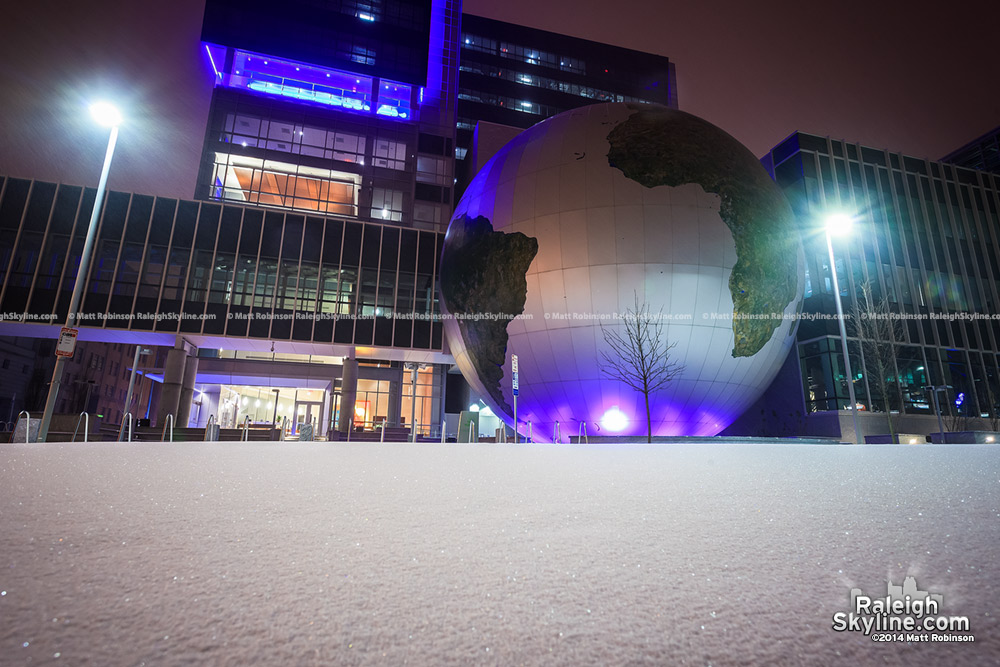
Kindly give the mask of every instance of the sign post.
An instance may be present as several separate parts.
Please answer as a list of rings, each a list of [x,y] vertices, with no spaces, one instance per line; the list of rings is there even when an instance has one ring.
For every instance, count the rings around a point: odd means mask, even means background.
[[[519,389],[518,366],[518,356],[512,354],[512,382],[514,434],[514,443],[518,445],[517,414],[517,405]]]

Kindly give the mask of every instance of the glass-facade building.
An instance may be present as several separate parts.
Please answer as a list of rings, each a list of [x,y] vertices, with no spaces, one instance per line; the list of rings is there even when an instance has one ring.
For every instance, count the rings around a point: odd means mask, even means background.
[[[460,66],[457,109],[457,157],[464,160],[472,144],[476,123],[482,121],[519,128],[528,128],[544,119],[570,109],[601,102],[653,102],[677,108],[677,95],[674,65],[665,57],[463,13],[460,46]],[[474,174],[465,174],[469,181]]]
[[[453,186],[454,118],[459,3],[449,0],[346,0],[322,3],[294,2],[278,10],[270,3],[208,0],[201,39],[216,77],[195,198],[231,202],[431,229],[447,225]]]
[[[876,301],[884,297],[898,324],[887,396],[882,396],[872,366],[855,336],[849,333],[853,378],[846,378],[835,319],[802,320],[798,332],[798,352],[806,408],[810,413],[848,408],[848,381],[852,381],[860,410],[909,414],[935,414],[929,386],[948,386],[947,398],[941,393],[941,410],[953,418],[997,419],[1000,399],[1000,321],[996,317],[1000,303],[1000,174],[912,157],[798,132],[774,148],[763,160],[788,196],[800,222],[806,260],[805,313],[836,313],[823,220],[830,212],[843,212],[856,217],[852,235],[835,243],[836,269],[845,310],[849,314],[866,280]]]
[[[302,214],[295,212],[112,192],[105,199],[82,303],[83,326],[110,330],[227,337],[230,347],[239,347],[238,339],[251,338],[293,342],[441,351],[442,335],[435,285],[442,233]],[[0,301],[7,312],[23,314],[22,323],[57,324],[65,321],[95,193],[94,189],[3,177],[0,192]]]

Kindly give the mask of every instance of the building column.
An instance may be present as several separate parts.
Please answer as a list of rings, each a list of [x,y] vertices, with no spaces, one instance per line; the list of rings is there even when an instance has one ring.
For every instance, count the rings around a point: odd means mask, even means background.
[[[181,389],[179,397],[179,402],[177,415],[175,419],[175,426],[179,428],[186,428],[189,424],[191,409],[194,396],[194,389],[199,363],[199,359],[195,356],[188,356],[186,358]]]
[[[163,383],[157,413],[157,426],[164,425],[167,414],[174,414],[176,424],[183,384],[187,353],[183,346],[168,349],[165,362]]]
[[[357,396],[358,364],[353,349],[343,361],[340,398],[340,409],[338,421],[338,431],[345,433],[353,429],[353,419]]]
[[[389,381],[389,390],[387,416],[387,421],[390,426],[400,426],[401,409],[403,370],[401,366],[396,370],[395,377]]]
[[[438,394],[435,398],[437,405],[436,413],[439,415],[441,432],[443,442],[444,438],[446,425],[446,400],[447,376],[450,366],[445,364],[443,365],[436,365],[436,370],[439,380],[439,390]]]

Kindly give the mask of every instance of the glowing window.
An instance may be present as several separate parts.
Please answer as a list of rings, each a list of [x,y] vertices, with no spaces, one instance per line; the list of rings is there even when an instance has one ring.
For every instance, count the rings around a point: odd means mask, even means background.
[[[216,153],[212,192],[214,198],[276,207],[315,211],[323,213],[357,217],[357,196],[360,179],[357,175],[307,167],[281,162]]]
[[[226,81],[226,85],[252,90],[260,93],[297,99],[359,112],[370,112],[372,103],[372,78],[244,51],[236,51],[232,72]]]
[[[372,193],[372,204],[370,216],[373,220],[398,221],[402,221],[403,197],[403,192],[380,188],[373,188]]]
[[[394,118],[407,119],[412,117],[411,100],[412,90],[411,86],[390,81],[383,80],[379,88],[377,114]]]
[[[221,138],[224,143],[233,143],[252,148],[261,148],[334,160],[363,165],[366,141],[364,136],[243,114],[228,113],[226,118]]]

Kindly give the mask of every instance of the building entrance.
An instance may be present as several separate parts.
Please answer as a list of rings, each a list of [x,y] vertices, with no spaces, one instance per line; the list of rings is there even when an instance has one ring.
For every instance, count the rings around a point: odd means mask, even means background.
[[[297,433],[300,424],[311,424],[315,427],[320,426],[323,410],[323,403],[311,401],[297,401],[294,406],[293,420],[293,433]]]

